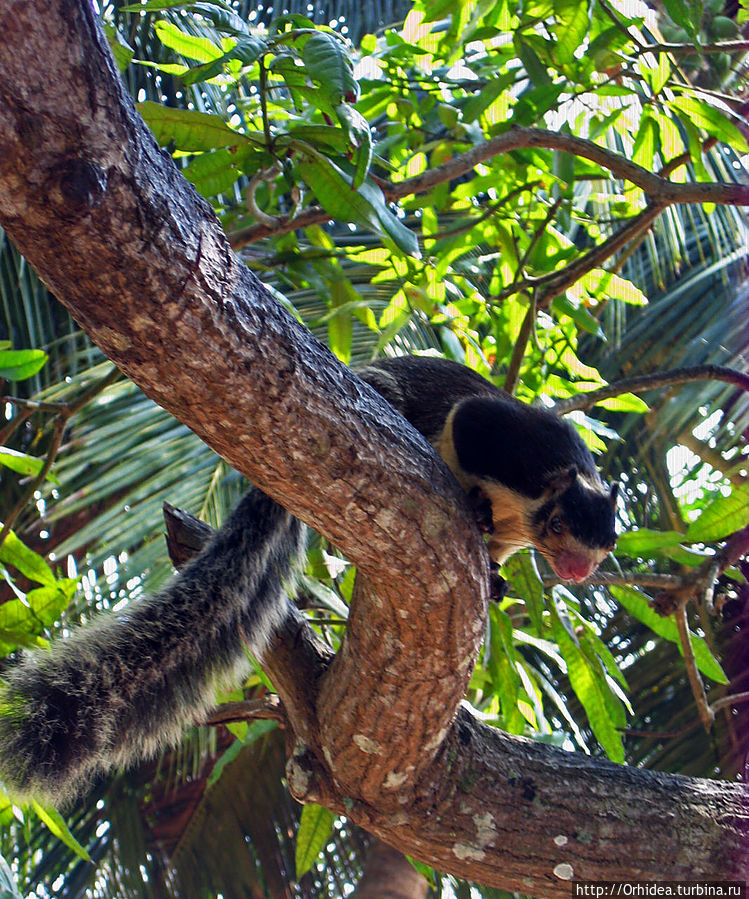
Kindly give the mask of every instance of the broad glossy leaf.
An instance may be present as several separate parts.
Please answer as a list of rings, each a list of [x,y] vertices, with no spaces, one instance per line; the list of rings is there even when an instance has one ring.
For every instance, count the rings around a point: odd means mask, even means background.
[[[188,85],[208,80],[222,73],[226,64],[231,61],[236,60],[246,66],[250,66],[256,62],[268,48],[266,42],[259,37],[252,35],[248,35],[240,38],[234,47],[222,56],[209,62],[191,69],[182,78],[183,82]]]
[[[0,561],[15,568],[22,574],[31,580],[44,585],[54,586],[56,582],[53,572],[43,557],[29,548],[17,537],[15,533],[11,530],[0,547]]]
[[[195,153],[230,147],[238,147],[245,143],[263,146],[264,141],[261,135],[250,134],[241,134],[232,129],[218,116],[200,112],[169,107],[150,101],[146,101],[138,104],[139,111],[162,147],[173,143],[177,150]]]
[[[684,535],[676,531],[657,531],[645,528],[641,528],[623,533],[618,537],[617,544],[618,551],[630,556],[641,556],[646,557],[650,554],[671,547],[678,546],[686,540]]]
[[[520,553],[514,555],[503,564],[502,571],[511,584],[512,594],[524,600],[529,617],[536,633],[540,635],[543,630],[544,591],[542,583],[532,559],[529,553]]]
[[[662,617],[653,609],[650,599],[647,595],[632,587],[610,586],[610,592],[627,610],[632,615],[661,637],[677,645],[680,653],[682,652],[677,624],[673,616]],[[719,663],[712,655],[705,641],[700,637],[690,632],[690,638],[699,670],[708,677],[721,684],[727,684],[728,680]]]
[[[698,42],[700,21],[696,20],[698,6],[691,4],[685,0],[664,0],[664,5],[668,14],[675,24],[684,29],[694,41]],[[698,11],[701,18],[701,4]]]
[[[18,350],[2,349],[0,353],[0,378],[5,378],[12,381],[19,381],[30,377],[35,374],[43,367],[47,360],[47,354],[39,349]]]
[[[555,57],[559,63],[564,64],[571,62],[586,37],[589,27],[589,16],[588,5],[577,0],[569,0],[567,2],[555,4],[557,24],[552,27],[556,38]]]
[[[329,839],[337,816],[332,812],[313,803],[309,803],[303,807],[296,839],[296,847],[295,858],[297,879],[301,878],[312,866]]]
[[[667,103],[680,117],[684,118],[735,149],[739,152],[747,152],[747,140],[734,122],[730,120],[725,112],[717,107],[703,100],[693,97],[683,96]]]
[[[353,189],[351,179],[333,163],[318,152],[298,164],[304,179],[314,191],[320,203],[333,218],[341,222],[355,222],[389,237],[405,252],[418,258],[420,254],[416,237],[388,209],[381,191],[373,185],[365,183],[357,190]]]
[[[684,538],[686,542],[703,543],[711,543],[726,537],[745,526],[749,521],[749,484],[742,484],[732,488],[731,493],[727,496],[720,495],[705,508],[697,519],[690,524]]]
[[[0,464],[20,474],[32,476],[38,475],[43,467],[45,460],[27,455],[8,448],[0,448]]]
[[[204,153],[196,157],[183,170],[183,174],[196,188],[204,197],[214,197],[220,194],[229,192],[237,180],[243,173],[243,164],[257,151],[250,145],[246,145],[238,149],[223,148]]]
[[[330,34],[321,32],[315,34],[305,43],[302,53],[302,57],[308,76],[320,84],[323,91],[335,107],[343,101],[356,102],[359,95],[359,86],[353,75],[352,64],[340,39]]]
[[[201,63],[206,63],[223,56],[223,49],[207,38],[192,35],[181,30],[172,23],[165,21],[155,22],[154,29],[162,44],[183,56]]]
[[[622,762],[625,758],[621,735],[610,715],[603,692],[609,688],[600,665],[595,668],[591,666],[586,656],[570,635],[561,620],[554,604],[551,603],[551,620],[553,633],[567,665],[567,670],[571,685],[583,706],[594,733],[612,761]]]

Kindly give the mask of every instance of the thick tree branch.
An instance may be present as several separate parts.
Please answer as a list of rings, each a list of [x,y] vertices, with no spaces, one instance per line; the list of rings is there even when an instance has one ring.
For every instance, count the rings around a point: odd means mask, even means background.
[[[429,861],[439,869],[487,884],[532,895],[569,896],[571,880],[655,880],[695,878],[744,879],[749,874],[746,835],[749,825],[749,799],[743,787],[627,768],[507,735],[478,722],[463,707],[451,727],[439,753],[414,794],[412,805],[404,804],[394,813],[379,804],[370,804],[341,795],[323,766],[304,747],[288,763],[290,787],[300,800],[314,800],[338,811],[401,851]],[[296,635],[291,630],[281,634],[267,663],[273,673],[285,653],[294,653]],[[305,678],[315,669],[314,650],[307,651],[301,661]],[[722,819],[728,833],[711,833],[709,818]],[[198,522],[196,551],[211,530]],[[693,816],[702,823],[695,830]]]

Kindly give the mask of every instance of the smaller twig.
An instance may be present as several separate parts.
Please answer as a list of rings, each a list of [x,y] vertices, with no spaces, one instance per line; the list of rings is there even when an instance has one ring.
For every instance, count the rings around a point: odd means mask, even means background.
[[[687,673],[690,684],[697,706],[699,715],[706,732],[710,732],[714,719],[714,713],[708,702],[703,682],[700,676],[690,637],[686,609],[686,602],[681,602],[675,613],[676,621]]]
[[[19,414],[15,415],[9,420],[7,425],[0,430],[0,447],[5,446],[12,435],[32,414],[32,410],[22,409]],[[12,399],[8,397],[2,397],[0,402],[12,402]]]
[[[44,482],[58,452],[61,444],[67,420],[63,415],[59,415],[54,425],[52,439],[46,455],[44,463],[37,476],[32,479],[20,496],[15,505],[5,518],[3,525],[0,531],[0,547],[4,543],[14,523],[21,512],[31,500],[39,486]]]
[[[572,411],[586,410],[602,400],[628,393],[638,393],[649,390],[703,380],[716,380],[731,384],[749,392],[749,375],[729,367],[714,365],[702,365],[669,370],[662,372],[622,379],[592,391],[557,401],[554,405],[554,410],[559,414],[566,414]]]
[[[561,270],[538,279],[539,293],[538,302],[539,308],[548,308],[554,299],[576,283],[582,277],[597,268],[637,238],[648,232],[654,222],[666,208],[664,204],[652,203],[599,245],[593,248],[575,261]]]
[[[119,370],[114,367],[107,375],[97,381],[72,401],[64,403],[48,404],[29,401],[17,401],[22,408],[30,413],[34,411],[54,411],[57,417],[54,424],[52,438],[42,467],[38,474],[30,481],[15,505],[5,518],[0,534],[0,547],[6,539],[20,513],[32,499],[36,491],[44,482],[59,451],[67,423],[72,416],[96,396],[119,376]],[[7,400],[13,402],[13,397]]]
[[[281,220],[280,216],[269,215],[258,206],[256,198],[256,192],[259,184],[271,181],[278,175],[281,170],[281,164],[276,160],[270,167],[261,170],[255,173],[251,179],[246,189],[245,196],[246,203],[251,214],[255,219],[271,228],[275,228],[280,224]]]
[[[706,53],[741,53],[749,51],[749,40],[734,40],[730,41],[709,42],[698,46],[694,44],[662,42],[640,45],[636,52],[638,56],[648,53],[672,53],[684,55],[692,55]]]
[[[40,402],[8,395],[3,397],[2,400],[18,408],[31,414],[35,412],[42,412],[55,414],[59,414],[65,411],[67,407],[66,403],[62,402]]]
[[[514,394],[519,378],[520,370],[527,346],[535,326],[537,307],[535,292],[531,291],[529,295],[529,305],[514,346],[504,383],[504,390],[510,394]]]
[[[275,720],[282,726],[286,723],[286,717],[279,697],[273,693],[262,698],[253,700],[238,701],[223,703],[207,715],[202,724],[212,726],[234,722],[260,719]]]
[[[739,704],[745,702],[749,702],[749,691],[733,694],[731,694],[720,698],[711,703],[711,708],[713,712],[716,712],[723,708]]]
[[[598,571],[594,575],[582,582],[581,586],[633,586],[666,590],[678,590],[684,588],[686,584],[684,576],[659,573],[641,573],[625,572],[620,574]],[[555,575],[542,575],[541,580],[544,587],[552,587],[565,582]]]

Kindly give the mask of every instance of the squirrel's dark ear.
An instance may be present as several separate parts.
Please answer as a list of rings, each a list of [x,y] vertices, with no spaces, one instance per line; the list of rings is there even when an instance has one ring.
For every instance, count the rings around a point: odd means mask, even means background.
[[[612,507],[615,507],[619,493],[620,489],[620,482],[613,482],[610,488],[609,496],[609,500]]]
[[[577,479],[578,471],[575,466],[571,466],[570,468],[553,476],[548,483],[548,489],[550,489],[553,495],[559,495],[563,493],[571,487]]]

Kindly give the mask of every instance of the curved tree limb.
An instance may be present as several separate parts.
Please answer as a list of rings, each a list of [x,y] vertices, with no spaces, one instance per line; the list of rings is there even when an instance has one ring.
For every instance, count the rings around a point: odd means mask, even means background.
[[[531,148],[551,149],[572,154],[596,163],[616,177],[642,189],[648,195],[650,206],[659,212],[670,205],[713,202],[724,205],[749,205],[749,187],[743,184],[730,184],[715,182],[674,182],[588,140],[557,132],[522,126],[515,126],[508,131],[488,140],[419,175],[396,182],[380,182],[386,199],[392,202],[408,196],[424,193],[439,185],[471,172],[475,166],[504,153]],[[295,216],[279,216],[275,226],[260,222],[235,231],[231,235],[232,246],[236,250],[269,236],[327,221],[331,217],[321,208],[313,205]]]

